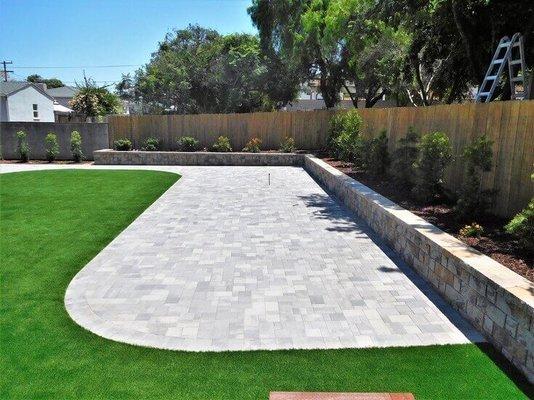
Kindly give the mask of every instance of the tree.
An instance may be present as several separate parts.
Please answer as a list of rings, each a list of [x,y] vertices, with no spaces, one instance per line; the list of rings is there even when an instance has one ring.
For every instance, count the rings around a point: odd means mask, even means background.
[[[294,98],[296,94],[296,86],[288,88],[279,82],[284,75],[283,66],[275,60],[269,60],[260,50],[260,42],[256,36],[244,34],[219,35],[216,31],[193,25],[185,29],[168,34],[152,57],[151,61],[142,69],[138,71],[133,79],[134,88],[133,92],[136,97],[143,96],[143,101],[152,112],[173,113],[209,113],[248,112],[278,108]],[[126,87],[130,84],[124,76],[119,89],[122,95],[126,95]]]
[[[44,83],[46,84],[48,88],[56,88],[65,86],[62,81],[56,78],[54,78],[46,79],[37,74],[32,74],[34,75],[30,75],[25,79],[29,82],[38,83]]]
[[[78,90],[70,103],[71,108],[77,113],[87,117],[91,117],[102,116],[120,112],[121,104],[119,98],[105,87],[98,87],[93,80],[84,78],[84,84],[78,86]]]

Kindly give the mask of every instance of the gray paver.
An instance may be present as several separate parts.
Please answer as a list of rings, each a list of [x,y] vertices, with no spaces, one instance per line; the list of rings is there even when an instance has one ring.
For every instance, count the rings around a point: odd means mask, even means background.
[[[94,333],[113,340],[160,348],[202,351],[269,349],[407,346],[469,342],[484,340],[463,318],[434,293],[428,285],[367,229],[366,225],[331,198],[303,169],[295,167],[136,167],[180,172],[184,176],[79,272],[70,284],[65,297],[66,309],[76,322]]]

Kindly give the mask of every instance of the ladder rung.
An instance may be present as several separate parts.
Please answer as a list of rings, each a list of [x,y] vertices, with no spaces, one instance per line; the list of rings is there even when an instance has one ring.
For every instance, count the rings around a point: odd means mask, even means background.
[[[502,43],[497,47],[501,48],[508,47],[510,43],[510,41]]]
[[[490,75],[492,76],[488,76],[487,75],[486,80],[495,80],[497,77],[497,75]]]
[[[522,77],[514,77],[516,78],[512,78],[512,82],[523,82],[524,80],[524,78]]]
[[[522,62],[522,60],[520,59],[516,60],[514,60],[510,61],[510,64],[513,65],[521,64]]]
[[[499,59],[492,61],[492,64],[501,64],[505,59],[503,58],[501,59]]]
[[[484,96],[486,97],[491,93],[489,92],[481,92],[477,95],[480,97]]]
[[[515,41],[517,42],[513,43],[513,47],[517,47],[520,46],[520,42],[519,41]]]

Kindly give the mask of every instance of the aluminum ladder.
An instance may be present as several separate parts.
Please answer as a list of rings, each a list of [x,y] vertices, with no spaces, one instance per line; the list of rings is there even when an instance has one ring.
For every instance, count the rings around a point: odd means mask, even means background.
[[[524,54],[523,39],[521,33],[515,33],[511,39],[507,36],[501,38],[478,92],[476,96],[476,102],[491,102],[494,92],[498,85],[503,72],[506,65],[508,64],[509,80],[511,91],[511,98],[515,100],[522,100],[527,98],[527,89],[525,81],[525,75],[526,67]]]

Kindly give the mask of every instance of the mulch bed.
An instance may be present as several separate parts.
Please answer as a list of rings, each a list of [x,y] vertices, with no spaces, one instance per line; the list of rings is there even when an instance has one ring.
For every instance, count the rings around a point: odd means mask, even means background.
[[[474,221],[458,221],[453,211],[453,203],[444,199],[437,204],[429,205],[422,205],[415,202],[408,187],[397,185],[392,179],[384,178],[375,178],[364,172],[356,170],[352,164],[327,157],[320,153],[316,155],[327,163],[386,197],[448,233],[531,281],[534,281],[534,254],[528,252],[521,247],[513,236],[506,233],[502,227],[509,221],[499,217],[489,215]],[[480,224],[484,229],[484,233],[479,237],[464,237],[459,235],[459,231],[463,226],[473,222]]]
[[[57,160],[51,163],[45,160],[30,160],[26,163],[23,163],[19,160],[6,160],[2,159],[1,161],[0,159],[0,164],[63,164],[61,165],[68,164],[91,164],[94,162],[92,161],[83,161],[79,163],[75,163],[74,161],[70,160]]]

